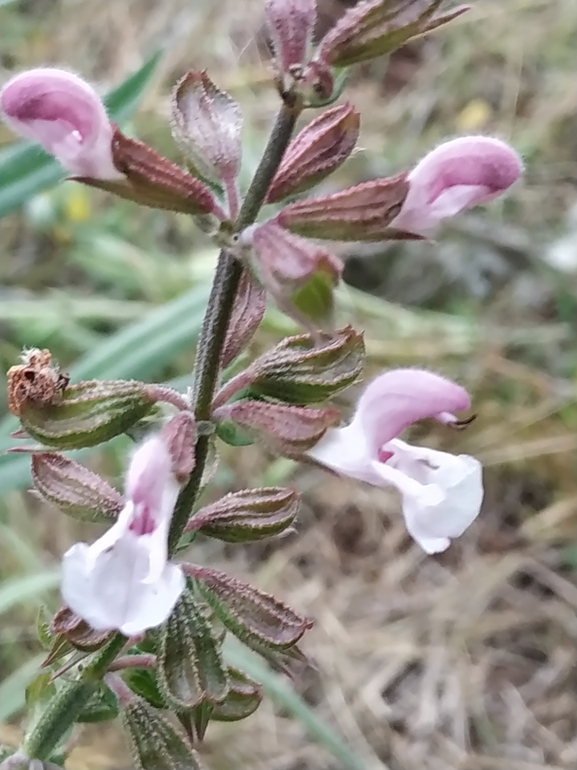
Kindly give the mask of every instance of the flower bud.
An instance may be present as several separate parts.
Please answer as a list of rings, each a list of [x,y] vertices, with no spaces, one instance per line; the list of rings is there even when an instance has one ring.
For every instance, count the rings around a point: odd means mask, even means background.
[[[200,591],[215,613],[228,630],[249,646],[253,644],[282,649],[293,646],[312,625],[311,621],[299,615],[281,601],[270,595],[252,586],[216,570],[192,565],[184,565],[185,571],[194,578]]]
[[[268,192],[267,202],[271,203],[310,189],[332,173],[349,157],[354,148],[358,138],[360,123],[360,113],[349,103],[337,106],[322,113],[304,128],[289,146]]]
[[[167,423],[160,431],[160,437],[166,446],[172,461],[172,471],[177,481],[181,484],[185,483],[195,466],[196,425],[193,415],[189,412],[180,412]]]
[[[68,72],[52,68],[37,68],[22,73],[9,80],[0,93],[0,106],[5,122],[17,133],[39,144],[59,161],[66,170],[75,175],[108,180],[122,179],[123,175],[115,165],[111,149],[113,129],[102,102],[94,90],[82,79]]]
[[[304,405],[323,402],[356,381],[362,372],[365,356],[364,337],[349,326],[342,329],[329,336],[314,336],[309,334],[287,337],[252,363],[251,368],[255,372],[250,391],[262,396],[285,402]]]
[[[159,658],[159,683],[167,702],[180,711],[193,708],[203,701],[214,703],[222,702],[227,697],[229,684],[218,641],[215,637],[210,623],[189,584],[185,589],[171,615],[161,631]]]
[[[177,84],[173,92],[172,105],[172,129],[174,138],[194,167],[201,175],[211,180],[224,183],[226,188],[235,183],[239,170],[241,155],[242,116],[239,105],[229,94],[219,89],[210,78],[205,71],[189,71]]]
[[[43,499],[56,506],[62,511],[73,518],[86,521],[111,523],[122,510],[124,503],[122,496],[110,485],[97,474],[78,463],[59,454],[47,452],[32,454],[32,477],[35,490]]]
[[[414,37],[421,36],[450,21],[468,10],[467,5],[454,8],[439,16],[434,16],[444,0],[373,0],[364,0],[348,10],[322,40],[315,54],[315,59],[335,67],[345,67],[388,54],[404,45]]]
[[[326,240],[349,241],[380,241],[393,238],[400,238],[404,236],[389,226],[400,211],[409,189],[406,173],[394,177],[369,181],[330,195],[295,202],[285,207],[277,216],[277,223],[298,235]],[[417,240],[419,236],[407,236]]]
[[[279,534],[291,526],[299,509],[300,499],[295,490],[272,487],[271,488],[249,489],[227,494],[219,500],[201,509],[191,517],[185,531],[199,531],[203,534],[227,542],[235,543],[254,542]]]
[[[236,402],[218,410],[258,440],[262,441],[274,452],[291,457],[300,455],[319,441],[329,427],[338,423],[340,418],[339,411],[334,407],[330,406],[315,408],[293,406],[248,400]]]
[[[505,143],[495,138],[480,136],[464,136],[445,142],[427,154],[408,175],[409,191],[398,214],[391,223],[391,227],[420,234],[431,234],[445,218],[451,217],[466,209],[491,201],[503,193],[518,180],[523,170],[522,163],[516,152]]]
[[[62,449],[71,449],[95,446],[123,433],[148,414],[154,405],[144,385],[136,381],[98,381],[94,380],[77,383],[67,388],[58,403],[43,406],[28,402],[21,410],[20,418],[22,426],[30,436],[46,446]]]
[[[265,8],[265,14],[267,29],[270,36],[276,66],[280,76],[298,76],[300,68],[307,63],[312,50],[313,35],[317,15],[315,0],[267,0]],[[285,86],[290,84],[285,82]]]
[[[133,201],[144,206],[195,215],[221,214],[213,194],[204,184],[145,144],[125,136],[116,126],[112,140],[112,155],[115,166],[122,172],[123,181],[110,181],[79,175],[75,180],[105,190],[125,199]]]

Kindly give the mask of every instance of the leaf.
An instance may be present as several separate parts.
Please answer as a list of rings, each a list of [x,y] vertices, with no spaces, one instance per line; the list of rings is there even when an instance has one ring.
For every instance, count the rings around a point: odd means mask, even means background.
[[[162,695],[156,679],[156,672],[146,669],[138,669],[128,669],[122,673],[122,677],[134,693],[140,696],[155,708],[161,709],[166,708],[166,702]]]
[[[88,702],[83,708],[76,718],[77,723],[96,723],[115,719],[119,713],[119,707],[117,699],[113,692],[107,686],[102,683],[99,688],[92,696]]]
[[[64,178],[65,173],[59,164],[50,156],[38,147],[27,142],[18,142],[0,150],[0,217],[4,216],[22,205],[39,192],[52,186]],[[140,69],[107,95],[104,100],[113,121],[122,123],[133,114],[153,74],[160,59],[160,52],[156,52]]]
[[[50,672],[42,672],[35,677],[25,689],[25,695],[26,705],[29,710],[38,704],[49,699],[56,691],[55,685],[51,682],[52,676]]]
[[[216,430],[216,434],[222,441],[231,446],[238,447],[253,445],[256,441],[246,432],[240,429],[234,422],[227,420],[223,420],[217,424]]]

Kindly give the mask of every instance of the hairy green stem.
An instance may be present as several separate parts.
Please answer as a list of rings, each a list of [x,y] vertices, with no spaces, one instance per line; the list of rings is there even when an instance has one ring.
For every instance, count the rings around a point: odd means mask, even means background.
[[[202,328],[197,351],[194,388],[194,409],[197,422],[210,420],[213,398],[219,379],[221,357],[236,293],[242,273],[242,265],[235,257],[223,250],[220,255]],[[115,659],[120,655],[126,644],[126,637],[117,633],[85,669],[79,679],[65,685],[51,701],[24,741],[22,749],[28,757],[47,761],[60,744],[64,736],[90,698]],[[254,222],[264,202],[270,184],[279,166],[290,139],[300,110],[298,106],[285,103],[280,110],[261,160],[244,199],[235,226],[236,233]],[[196,465],[176,504],[169,536],[169,553],[174,554],[199,492],[210,448],[210,437],[200,434],[196,446]]]
[[[126,637],[117,633],[102,649],[85,669],[78,680],[69,682],[52,698],[38,720],[24,739],[22,750],[26,756],[33,759],[48,760],[61,743],[65,735],[93,694],[110,665],[126,645]]]

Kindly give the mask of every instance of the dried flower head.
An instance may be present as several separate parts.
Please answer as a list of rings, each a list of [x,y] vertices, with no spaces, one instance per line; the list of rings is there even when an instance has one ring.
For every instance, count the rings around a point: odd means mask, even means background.
[[[61,371],[59,367],[52,362],[52,355],[50,351],[33,348],[24,351],[21,357],[22,363],[10,368],[7,375],[8,385],[8,408],[13,415],[19,416],[24,405],[32,403],[40,405],[47,405],[57,403],[60,399],[70,380],[69,375]]]

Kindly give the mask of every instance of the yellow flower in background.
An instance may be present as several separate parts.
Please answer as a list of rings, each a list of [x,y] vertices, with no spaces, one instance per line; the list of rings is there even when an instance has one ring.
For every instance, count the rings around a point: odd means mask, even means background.
[[[480,98],[476,98],[467,103],[458,115],[455,120],[456,129],[460,132],[468,132],[483,129],[489,123],[493,116],[493,111],[489,103],[485,100]]]

